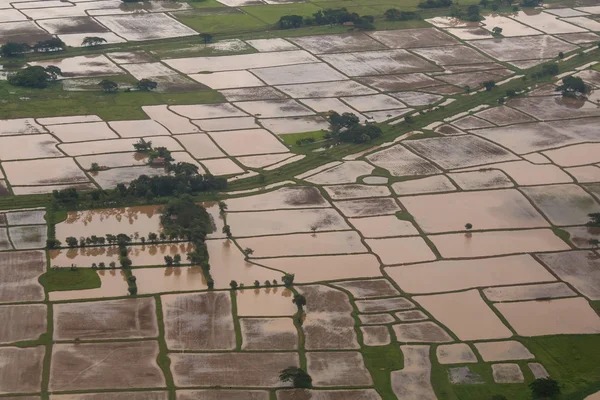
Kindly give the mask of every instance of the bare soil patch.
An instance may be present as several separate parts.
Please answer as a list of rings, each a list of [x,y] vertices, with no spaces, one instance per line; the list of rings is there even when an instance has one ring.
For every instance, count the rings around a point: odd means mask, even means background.
[[[30,304],[26,305],[20,305],[0,306],[0,320],[8,323],[0,325],[0,343],[4,344],[22,341],[38,339],[40,335],[46,332],[47,326],[47,309],[46,305],[38,304]]]
[[[313,378],[313,385],[326,387],[329,386],[369,386],[373,383],[370,375],[364,364],[362,356],[359,352],[309,352],[306,354],[308,367],[308,372]]]
[[[532,359],[534,357],[524,345],[517,341],[509,340],[510,341],[487,342],[475,343],[475,346],[484,361],[488,362],[493,361],[502,361],[517,360]]]
[[[456,344],[440,345],[436,348],[437,361],[441,364],[454,364],[473,363],[477,363],[477,358],[472,350],[467,343],[457,343]]]
[[[438,168],[423,158],[414,154],[401,145],[397,145],[370,155],[366,157],[369,161],[377,166],[388,170],[394,176],[398,176],[429,175],[441,172]]]
[[[382,297],[399,295],[399,292],[385,279],[375,279],[373,280],[357,280],[342,282],[336,282],[334,285],[349,291],[355,299],[363,299],[377,297]]]
[[[242,318],[240,321],[242,336],[242,350],[295,350],[298,346],[298,335],[297,330],[291,318]]]
[[[438,400],[431,383],[431,362],[429,356],[430,350],[430,346],[403,345],[405,346],[399,346],[404,356],[404,368],[399,371],[391,371],[391,381],[392,389],[397,398],[405,400]]]
[[[538,255],[541,261],[557,275],[561,279],[569,283],[579,292],[592,300],[600,300],[600,258],[596,253],[589,251],[571,251],[559,253]]]
[[[39,301],[44,301],[44,289],[38,281],[38,277],[46,271],[46,259],[43,251],[20,251],[16,252],[0,253],[0,281],[4,283],[0,287],[0,302]]]
[[[334,202],[334,205],[347,217],[362,217],[391,214],[401,211],[401,209],[393,198],[374,198],[372,199],[363,199],[339,201]]]
[[[0,348],[0,358],[3,362],[0,366],[0,394],[41,392],[43,362],[45,351],[45,346],[38,346],[36,347],[21,348],[13,347],[4,347]]]
[[[453,341],[452,337],[442,328],[436,323],[429,321],[417,322],[392,325],[397,341],[402,343],[421,342],[440,343]],[[406,360],[405,362],[405,369],[406,367]]]
[[[360,328],[362,332],[363,337],[363,341],[366,346],[381,346],[386,345],[391,343],[391,339],[389,331],[387,326],[365,326]]]

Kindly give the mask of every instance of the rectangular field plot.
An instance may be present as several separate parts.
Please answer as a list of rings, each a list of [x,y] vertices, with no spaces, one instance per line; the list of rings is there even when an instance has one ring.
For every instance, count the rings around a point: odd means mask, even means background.
[[[352,231],[345,232],[332,232],[320,233],[316,235],[308,234],[298,234],[241,239],[237,241],[242,248],[253,248],[253,257],[275,257],[296,255],[343,254],[359,253],[366,252],[366,249],[360,240],[359,235]]]
[[[290,187],[278,189],[267,193],[237,198],[225,200],[228,207],[228,211],[252,211],[282,209],[309,208],[313,208],[332,207],[321,194],[317,188],[308,186],[304,187]]]
[[[0,287],[0,303],[9,302],[34,301],[44,301],[44,289],[38,281],[38,277],[45,272],[46,266],[46,261],[44,252],[40,251],[21,251],[17,252],[0,253],[0,278],[3,283]]]
[[[561,283],[554,283],[531,285],[513,286],[494,288],[487,288],[482,291],[488,300],[503,302],[508,301],[527,300],[546,299],[558,297],[572,297],[578,295],[573,291],[564,283],[560,282]]]
[[[37,340],[41,334],[46,333],[47,327],[47,309],[46,305],[40,304],[30,304],[26,305],[18,305],[0,306],[0,320],[5,321],[11,321],[0,326],[0,343],[4,344],[30,340]]]
[[[177,390],[177,400],[196,400],[200,399],[205,400],[220,400],[224,399],[231,400],[269,400],[269,392],[265,391],[241,389],[243,390],[217,389],[207,389],[205,390]],[[145,400],[144,398],[139,400]]]
[[[514,99],[508,102],[507,104],[521,111],[531,115],[540,120],[543,121],[589,117],[596,117],[600,116],[600,110],[594,103],[581,100],[570,99],[561,97],[546,96],[544,97],[533,97]]]
[[[245,291],[237,293],[237,315],[243,317],[261,316],[264,317],[292,317],[297,311],[297,307],[291,302],[292,292],[288,289],[283,289],[276,287],[255,291]]]
[[[15,160],[22,160],[39,158],[60,157],[65,155],[59,151],[56,146],[59,142],[51,135],[47,134],[40,134],[38,135],[14,136],[0,137],[0,159],[4,161]]]
[[[453,258],[482,257],[509,254],[539,252],[568,250],[570,247],[549,229],[536,229],[534,230],[506,231],[476,232],[470,235],[462,233],[429,236],[429,238],[444,258]]]
[[[346,76],[338,72],[324,63],[313,63],[309,64],[302,64],[264,68],[254,69],[250,71],[269,85],[296,84],[315,82],[334,81],[347,79]]]
[[[142,391],[140,392],[114,392],[92,393],[57,395],[51,395],[50,400],[105,400],[109,395],[111,400],[168,400],[168,391]],[[29,399],[23,398],[23,400],[27,400]]]
[[[421,73],[413,73],[411,74],[387,75],[363,77],[356,80],[360,81],[382,91],[394,91],[409,90],[435,86],[444,83]]]
[[[293,389],[291,390],[281,390],[277,391],[277,400],[299,400],[303,399],[320,400],[380,400],[381,398],[377,392],[373,389],[361,389],[339,390],[321,390],[299,389]]]
[[[115,132],[111,130],[105,122],[92,122],[88,123],[79,123],[56,125],[49,127],[50,132],[63,142],[76,142],[92,140],[109,139],[118,139],[119,137]]]
[[[521,189],[531,200],[548,218],[553,224],[560,225],[581,225],[586,223],[590,220],[588,214],[600,212],[600,205],[595,201],[593,197],[577,185],[552,185],[526,188]]]
[[[81,77],[110,76],[114,75],[125,74],[125,71],[120,68],[104,55],[100,54],[101,55],[94,55],[80,56],[58,59],[47,60],[35,62],[31,62],[30,64],[35,66],[37,65],[45,67],[52,65],[61,69],[64,78]]]
[[[93,19],[89,17],[74,17],[72,18],[46,19],[38,22],[41,27],[50,33],[58,35],[67,34],[85,34],[107,32],[107,29],[100,25]],[[50,3],[48,0],[41,3]],[[58,2],[58,4],[68,4],[66,3]]]
[[[578,292],[592,300],[600,300],[600,273],[598,272],[600,267],[600,259],[595,253],[586,251],[571,251],[567,252],[550,254],[540,254],[539,257],[544,264],[561,279],[567,282],[575,288]]]
[[[504,257],[490,258],[479,260],[445,261],[438,261],[427,263],[386,268],[385,272],[399,285],[402,290],[408,293],[430,293],[462,290],[479,287],[554,281],[556,280],[542,265],[529,255],[517,255]]]
[[[288,386],[279,380],[280,371],[290,366],[299,366],[298,353],[223,353],[203,354],[199,353],[193,354],[186,354],[171,354],[171,369],[175,383],[178,387],[195,386],[257,387],[275,387]]]
[[[37,123],[34,119],[25,118],[23,119],[16,119],[0,120],[0,135],[20,135],[41,133],[45,133],[46,129],[42,126]]]
[[[121,15],[101,16],[95,17],[99,22],[118,35],[128,40],[136,41],[161,39],[195,35],[198,33],[165,14],[159,13],[135,13],[128,15]],[[159,25],[160,29],[156,29]]]
[[[560,34],[571,33],[586,32],[586,29],[580,28],[576,22],[574,25],[563,20],[559,20],[556,16],[544,12],[532,14],[520,10],[516,15],[510,16],[514,19],[522,23],[548,34]]]
[[[298,334],[293,322],[292,318],[244,318],[240,320],[242,336],[242,350],[295,350],[298,345]]]
[[[494,305],[520,336],[534,336],[564,334],[600,334],[600,318],[584,298],[570,298],[568,299],[556,299],[544,301],[534,301],[503,303],[499,303]]]
[[[387,48],[377,41],[362,33],[356,34],[325,35],[311,36],[307,36],[291,39],[292,42],[314,54],[334,53],[343,52],[355,52],[384,49]]]
[[[94,154],[99,154],[123,152],[130,152],[134,150],[133,145],[139,140],[131,138],[132,139],[125,139],[103,140],[86,142],[70,143],[59,145],[59,148],[70,156],[78,156]],[[153,147],[165,147],[171,151],[180,151],[184,150],[179,143],[169,136],[155,136],[143,138],[146,140],[152,142]]]
[[[4,45],[9,42],[13,42],[26,43],[32,45],[40,41],[48,40],[52,38],[52,36],[42,29],[32,21],[20,21],[18,22],[8,22],[0,24],[0,44]]]
[[[435,233],[464,230],[465,223],[472,223],[474,229],[507,229],[544,227],[549,225],[521,193],[513,189],[491,191],[469,192],[403,197],[401,201],[424,231],[430,233]],[[453,207],[450,216],[447,211],[449,206]]]
[[[396,50],[373,51],[354,53],[344,53],[324,55],[321,58],[332,66],[348,76],[360,76],[417,72],[437,71],[439,68],[420,58],[402,49]]]
[[[265,84],[259,79],[251,73],[247,71],[224,71],[222,72],[215,72],[208,74],[190,74],[189,76],[196,81],[205,85],[213,89],[221,89],[240,88],[265,86]]]
[[[435,165],[408,150],[404,147],[400,145],[396,145],[387,149],[371,154],[366,157],[370,162],[377,166],[388,170],[392,176],[432,175],[441,172]]]
[[[409,263],[435,260],[436,257],[423,239],[419,237],[411,237],[407,238],[366,239],[366,242],[375,254],[379,256],[383,264],[389,265]]]
[[[38,226],[23,226],[9,227],[9,234],[15,249],[31,249],[44,248],[47,240],[47,227],[43,224]]]
[[[424,157],[434,162],[443,168],[448,169],[458,168],[492,163],[493,162],[509,161],[516,160],[517,157],[504,149],[494,144],[471,135],[466,135],[462,136],[425,139],[407,142],[407,146]],[[448,148],[453,148],[452,153],[448,152]]]
[[[568,43],[549,35],[538,35],[540,36],[508,37],[500,39],[487,39],[470,42],[471,45],[482,51],[492,57],[501,61],[514,61],[536,59],[543,59],[554,58],[560,52],[566,53],[573,50],[577,49],[577,46]]]
[[[153,298],[133,298],[116,300],[90,302],[57,304],[53,306],[54,324],[54,339],[59,340],[114,339],[145,338],[158,336],[158,327],[156,317],[156,306]]]
[[[310,115],[314,115],[314,112],[310,110],[294,100],[268,100],[264,101],[256,101],[238,102],[234,104],[249,114],[259,117],[265,118],[284,117],[288,117]]]
[[[471,48],[463,45],[458,45],[456,46],[451,46],[435,47],[416,49],[413,50],[415,53],[439,65],[454,65],[480,63],[485,63],[493,61]]]
[[[316,353],[310,352],[307,355],[308,372],[313,378],[313,385],[327,387],[336,386],[365,386],[372,385],[372,379],[364,364],[363,356],[358,352],[320,352]]]
[[[435,318],[451,330],[461,340],[498,339],[511,337],[512,333],[501,321],[484,301],[477,290],[473,290],[465,292],[442,294],[438,295],[422,296],[415,296],[413,299],[418,303]]]
[[[0,348],[0,358],[2,362],[0,366],[0,394],[11,393],[33,393],[41,391],[43,362],[45,351],[45,346],[37,346],[35,347],[22,348],[14,347],[4,347]]]
[[[220,292],[206,293],[171,295],[162,296],[165,330],[165,339],[169,348],[176,350],[235,350],[235,332],[232,311],[231,299],[228,293]]]
[[[391,48],[404,48],[402,49],[418,47],[441,46],[459,44],[459,41],[437,29],[433,28],[426,28],[424,29],[412,29],[390,30],[381,31],[369,33],[369,35]]]
[[[140,166],[130,167],[118,168],[100,171],[93,175],[93,178],[100,187],[104,189],[113,189],[120,183],[132,181],[142,175],[153,176],[165,176],[169,174],[164,167]]]
[[[399,292],[392,286],[388,280],[384,279],[375,279],[371,280],[363,280],[339,282],[334,285],[344,289],[350,292],[354,298],[359,299],[378,297],[392,296],[399,295]]]
[[[284,153],[290,150],[274,136],[266,130],[262,129],[249,129],[247,130],[224,131],[216,133],[210,133],[211,137],[217,144],[221,148],[228,154],[234,156],[241,156],[274,153]]]
[[[350,218],[349,221],[365,238],[375,238],[399,236],[415,236],[419,234],[417,230],[411,222],[400,220],[393,215],[386,216],[379,216],[359,218]]]
[[[275,258],[261,259],[260,264],[269,267],[295,274],[295,281],[301,283],[306,283],[317,282],[325,280],[350,279],[357,278],[380,277],[379,262],[372,254],[360,254],[358,255],[320,256],[310,257],[303,257]]]
[[[71,390],[147,388],[164,387],[165,381],[161,370],[156,363],[159,350],[157,341],[140,341],[135,342],[86,343],[74,344],[54,344],[51,363],[49,388],[53,391]]]
[[[284,210],[253,212],[234,213],[232,212],[227,214],[227,223],[232,226],[232,231],[235,237],[241,237],[267,235],[306,232],[312,232],[335,230],[350,230],[350,227],[336,210],[332,209],[308,209],[306,210]]]

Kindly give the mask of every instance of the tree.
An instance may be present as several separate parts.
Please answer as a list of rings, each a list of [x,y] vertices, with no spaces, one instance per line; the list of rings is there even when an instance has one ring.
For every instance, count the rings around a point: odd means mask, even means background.
[[[62,75],[61,70],[57,67],[53,66],[49,66],[45,68],[40,66],[30,66],[12,75],[9,75],[7,79],[8,83],[17,86],[36,88],[44,88],[48,86],[48,82],[56,80],[58,75]]]
[[[231,280],[229,286],[230,284],[230,286],[232,290],[236,290],[238,288],[238,284],[235,280]]]
[[[501,395],[493,395],[490,400],[508,400],[505,396]]]
[[[562,91],[562,95],[565,97],[569,97],[576,98],[585,95],[589,90],[589,88],[580,77],[571,76],[567,76],[562,79],[562,84],[557,89]]]
[[[189,176],[198,175],[199,165],[186,162],[179,162],[168,166],[168,171],[173,173],[176,175],[182,175]]]
[[[292,285],[295,277],[295,274],[285,274],[282,278],[282,280],[285,286],[288,287]]]
[[[134,149],[138,152],[147,152],[151,150],[152,150],[152,143],[151,141],[147,141],[142,138],[140,138],[137,142],[133,144]]]
[[[166,266],[172,266],[173,264],[173,257],[169,256],[171,255],[165,255],[164,258]]]
[[[496,85],[494,81],[493,80],[483,81],[482,85],[485,89],[487,91],[491,91]]]
[[[116,262],[112,261],[109,263],[109,265],[111,269],[115,269],[116,267]]]
[[[481,21],[480,8],[478,5],[469,5],[466,10],[467,14],[467,20],[472,21]]]
[[[359,21],[354,22],[354,27],[360,30],[375,30],[376,28],[374,24],[373,25],[373,20],[374,20],[372,16],[362,16],[362,17],[357,20]]]
[[[71,237],[67,237],[66,240],[67,245],[71,248],[73,248],[77,247],[79,242],[77,238],[70,236]]]
[[[219,201],[218,204],[219,209],[220,213],[220,214],[224,214],[226,211],[228,207],[226,203],[222,201]]]
[[[294,366],[290,366],[281,371],[279,377],[281,382],[292,382],[294,388],[312,388],[312,379],[309,374],[302,369]]]
[[[600,240],[596,239],[589,239],[588,242],[588,244],[596,248],[598,248],[600,245]]]
[[[559,59],[563,59],[564,57],[564,51],[563,53],[562,51],[558,53],[558,57]]]
[[[137,88],[142,91],[148,91],[155,90],[158,86],[157,82],[147,79],[144,78],[137,82],[136,85]]]
[[[297,307],[299,311],[302,311],[304,306],[306,305],[306,299],[303,295],[295,294],[292,301]]]
[[[466,231],[467,230],[471,230],[473,226],[471,223],[467,223],[465,226]]]
[[[175,256],[173,258],[173,263],[175,266],[179,266],[181,265],[181,261],[182,259],[180,254],[175,254]]]
[[[278,21],[278,25],[280,29],[289,29],[301,27],[304,23],[304,19],[302,16],[296,15],[287,15],[280,17],[280,20]]]
[[[104,262],[100,262],[98,265],[99,269],[104,269],[106,268],[106,264]]]
[[[247,257],[253,254],[254,252],[254,250],[250,248],[245,248],[243,251],[243,252]]]
[[[264,282],[264,286],[269,287],[271,286],[271,282],[268,280],[267,280]]]
[[[46,247],[49,249],[61,248],[60,247],[62,243],[59,240],[55,239],[47,239],[46,243]]]
[[[117,91],[119,87],[117,83],[113,81],[105,79],[104,79],[97,84],[102,88],[105,93],[115,92]]]
[[[222,229],[222,233],[224,233],[228,238],[232,238],[232,236],[231,229],[229,225],[224,225]]]
[[[33,47],[34,51],[39,52],[58,51],[62,51],[67,46],[64,42],[58,38],[54,38],[46,40],[37,42]]]
[[[93,47],[98,46],[103,43],[107,43],[107,39],[100,37],[89,36],[84,38],[81,45],[85,47]]]
[[[214,36],[208,33],[202,33],[200,35],[203,40],[205,45],[210,43],[212,41],[213,37]]]
[[[5,58],[19,57],[30,50],[32,48],[28,44],[24,43],[8,42],[0,47],[0,55]]]
[[[360,121],[359,117],[352,113],[346,113],[340,114],[332,110],[327,117],[328,120],[331,126],[331,129],[335,132],[339,131],[344,128],[349,129],[354,127],[358,125]]]
[[[257,280],[254,281],[254,286],[257,288],[261,287],[260,286],[260,282]]]
[[[492,29],[492,33],[497,36],[501,36],[502,34],[503,29],[499,27],[495,27]]]
[[[552,398],[560,394],[560,387],[557,381],[549,377],[545,378],[539,378],[530,383],[529,386],[534,398]]]

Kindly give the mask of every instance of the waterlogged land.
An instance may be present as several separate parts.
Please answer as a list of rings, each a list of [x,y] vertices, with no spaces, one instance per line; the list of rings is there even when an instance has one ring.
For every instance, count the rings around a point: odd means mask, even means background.
[[[559,399],[592,400],[600,390],[600,252],[600,228],[588,225],[589,214],[600,212],[599,101],[600,8],[594,4],[552,4],[546,9],[484,11],[481,22],[466,22],[427,11],[425,21],[383,22],[382,12],[395,5],[355,4],[349,10],[376,16],[376,31],[361,32],[347,27],[305,27],[292,31],[271,30],[282,14],[310,15],[328,4],[300,3],[281,5],[209,0],[199,3],[9,2],[0,5],[0,42],[17,40],[33,43],[56,36],[70,46],[66,53],[30,54],[20,60],[31,65],[57,65],[64,71],[58,83],[38,91],[0,84],[7,97],[0,110],[0,260],[0,348],[0,395],[29,400],[172,400],[179,399],[340,400],[533,398],[527,384],[547,376],[561,383]],[[174,162],[185,162],[230,181],[227,190],[196,196],[208,213],[212,229],[205,241],[211,267],[190,264],[185,255],[196,250],[197,238],[172,236],[160,222],[166,199],[143,198],[122,207],[85,195],[79,204],[49,204],[50,192],[68,188],[110,190],[141,175],[168,176],[162,165],[148,165],[150,154],[133,149],[140,138],[171,151]],[[322,139],[330,126],[324,112],[350,112],[383,129],[383,135],[367,143],[335,145]],[[96,84],[105,77],[117,81],[123,90],[144,77],[158,82],[157,92],[102,93]],[[299,366],[312,376],[313,389],[295,389],[278,379],[281,369]],[[590,90],[585,98],[567,99],[556,88],[565,76],[581,77]],[[205,45],[195,35],[208,29],[231,34]],[[96,49],[79,47],[85,36],[102,36],[108,43]],[[534,76],[547,61],[558,62],[558,77]],[[96,238],[119,234],[130,237],[124,249]],[[46,239],[61,241],[59,248],[46,249]],[[307,300],[301,311],[293,301],[300,294]],[[118,268],[124,255],[132,262],[131,268]],[[489,92],[481,87],[485,80],[497,83]],[[293,284],[284,285],[286,274],[294,274]]]

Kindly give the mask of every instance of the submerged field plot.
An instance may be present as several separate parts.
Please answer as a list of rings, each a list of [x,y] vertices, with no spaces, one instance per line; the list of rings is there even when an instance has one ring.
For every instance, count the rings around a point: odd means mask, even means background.
[[[50,89],[58,102],[84,92],[99,106],[49,113],[37,97],[7,100],[0,126],[0,320],[0,396],[13,400],[387,400],[532,399],[530,384],[540,378],[555,379],[561,388],[556,400],[594,400],[600,393],[600,164],[598,36],[600,9],[596,6],[536,8],[482,15],[481,20],[466,22],[431,10],[423,21],[386,21],[388,31],[318,26],[285,31],[269,26],[288,10],[306,15],[326,7],[321,4],[283,1],[209,0],[202,2],[38,1],[0,0],[0,44],[16,40],[32,44],[55,37],[76,48],[87,35],[106,39],[106,45],[47,54],[26,54],[22,61],[29,66],[59,66],[63,73]],[[348,128],[331,125],[330,111],[355,114],[362,128],[382,127],[381,138],[360,137],[353,143],[335,143]],[[186,196],[191,178],[160,197],[134,179],[139,177],[196,176],[207,188]],[[241,28],[266,32],[196,39],[203,24],[238,21]],[[587,93],[572,96],[558,87],[568,75],[582,78]],[[313,379],[308,386],[280,378],[282,370],[300,368]],[[347,7],[376,11],[376,26],[382,26],[381,12],[395,5],[359,4]],[[99,81],[113,78],[127,93],[100,93]],[[159,83],[156,92],[139,92],[134,85],[143,78]],[[547,62],[557,62],[560,75],[535,76]],[[208,184],[211,175],[223,178],[218,190]],[[170,181],[141,179],[154,189]]]

